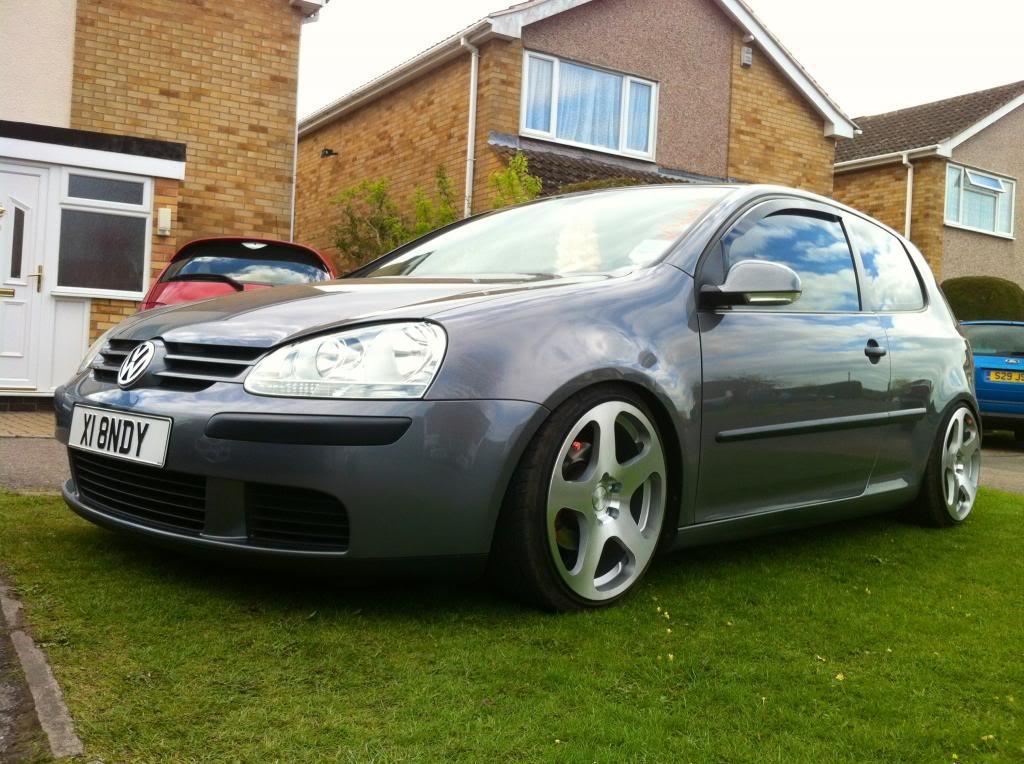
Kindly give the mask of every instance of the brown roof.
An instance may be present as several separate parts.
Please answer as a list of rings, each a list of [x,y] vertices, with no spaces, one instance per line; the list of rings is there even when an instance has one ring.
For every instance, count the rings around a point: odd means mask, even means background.
[[[527,157],[530,174],[540,178],[543,185],[542,195],[557,194],[564,185],[590,181],[624,178],[647,184],[671,183],[722,182],[728,179],[714,177],[660,167],[654,163],[553,144],[543,141],[492,131],[489,136],[489,145],[500,155],[508,160],[517,153],[523,153]]]
[[[1024,93],[1024,80],[993,88],[877,115],[860,117],[854,120],[864,133],[852,139],[840,140],[837,145],[836,161],[841,162],[935,145],[957,135]]]

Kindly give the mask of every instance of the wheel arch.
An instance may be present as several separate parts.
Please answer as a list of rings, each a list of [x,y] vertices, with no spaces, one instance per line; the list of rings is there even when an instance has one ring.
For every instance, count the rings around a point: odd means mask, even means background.
[[[561,405],[573,397],[599,387],[621,388],[629,390],[641,398],[651,411],[663,442],[666,457],[669,485],[666,505],[667,511],[660,543],[662,551],[670,548],[677,531],[682,510],[684,478],[683,469],[682,434],[671,414],[670,397],[663,391],[656,390],[652,384],[641,376],[620,370],[607,369],[582,376],[563,385],[543,403],[547,414],[537,420],[523,436],[517,451],[514,466],[503,479],[500,504],[494,517],[491,544],[492,550],[500,525],[500,516],[505,507],[514,477],[539,431]]]

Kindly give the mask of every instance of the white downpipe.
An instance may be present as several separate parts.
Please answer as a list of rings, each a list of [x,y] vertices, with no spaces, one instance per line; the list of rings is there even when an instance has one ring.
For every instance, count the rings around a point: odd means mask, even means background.
[[[904,152],[902,156],[902,163],[907,169],[906,192],[905,221],[904,234],[905,238],[909,240],[911,235],[911,221],[913,200],[914,168],[912,162],[909,161],[908,152]]]
[[[461,37],[459,46],[471,52],[471,64],[469,98],[469,108],[464,200],[464,217],[469,217],[472,213],[474,173],[475,165],[475,143],[477,116],[478,75],[479,65],[479,49],[468,42],[467,37]]]

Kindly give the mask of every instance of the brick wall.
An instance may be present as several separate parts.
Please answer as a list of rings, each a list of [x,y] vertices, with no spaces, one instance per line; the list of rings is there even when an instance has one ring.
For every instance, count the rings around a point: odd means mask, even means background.
[[[70,127],[187,142],[186,178],[181,189],[176,232],[179,242],[206,235],[238,234],[289,237],[300,13],[282,0],[91,0],[78,0]]]
[[[942,159],[927,159],[914,162],[914,179],[911,224],[911,239],[927,260],[937,279],[941,281],[942,270],[944,221],[945,174],[946,161]]]
[[[170,260],[177,248],[178,241],[185,242],[175,235],[181,184],[178,180],[159,178],[154,180],[152,236],[150,264],[150,278],[155,279]],[[90,318],[89,331],[90,343],[108,329],[137,311],[138,303],[134,301],[95,298],[90,301]],[[170,208],[172,219],[172,232],[170,236],[158,236],[157,231],[157,211],[164,207]]]
[[[905,218],[907,171],[901,162],[835,175],[834,198],[881,221],[902,234],[905,229]],[[914,160],[914,173],[911,221],[911,239],[925,257],[937,278],[941,278],[941,267],[943,252],[943,227],[945,183],[945,161],[940,159]]]
[[[407,211],[414,189],[419,185],[432,194],[436,169],[443,165],[453,181],[460,212],[464,195],[469,93],[470,58],[467,52],[394,91],[300,138],[296,200],[296,238],[338,258],[332,243],[332,230],[339,222],[339,208],[329,200],[342,190],[368,179],[389,178],[394,198]],[[521,77],[521,44],[494,40],[481,46],[478,84],[476,160],[474,175],[474,211],[489,209],[491,202],[490,175],[501,165],[497,154],[486,145],[489,130],[517,132],[519,117],[519,85]],[[321,159],[321,151],[329,147],[339,155]]]
[[[831,196],[835,148],[833,139],[825,137],[823,119],[797,90],[754,44],[753,67],[745,68],[740,65],[742,42],[741,33],[734,34],[731,92],[728,175],[743,181],[777,183]]]
[[[490,179],[494,172],[505,167],[506,162],[495,150],[487,145],[489,131],[518,134],[520,121],[520,100],[522,76],[523,47],[519,39],[508,42],[494,41],[482,47],[480,67],[476,152],[475,183],[473,210],[477,212],[488,210],[493,206],[494,192]]]
[[[833,195],[835,199],[875,218],[902,233],[905,227],[906,181],[906,168],[897,163],[869,168],[853,172],[847,172],[835,175]]]

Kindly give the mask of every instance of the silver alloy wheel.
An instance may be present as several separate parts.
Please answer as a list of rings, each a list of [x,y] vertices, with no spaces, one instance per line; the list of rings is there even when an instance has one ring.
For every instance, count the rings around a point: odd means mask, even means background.
[[[547,534],[552,557],[559,574],[573,592],[588,600],[597,601],[611,599],[627,590],[645,570],[656,549],[665,514],[667,477],[663,447],[654,425],[642,411],[625,401],[609,401],[595,406],[575,423],[559,452],[549,486],[547,510]]]
[[[956,521],[962,521],[970,514],[976,497],[980,472],[981,457],[980,446],[981,440],[977,422],[972,412],[966,407],[959,407],[950,420],[943,442],[942,461],[943,492],[947,511]]]

